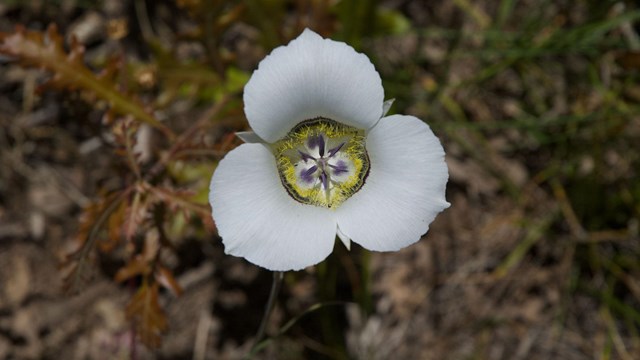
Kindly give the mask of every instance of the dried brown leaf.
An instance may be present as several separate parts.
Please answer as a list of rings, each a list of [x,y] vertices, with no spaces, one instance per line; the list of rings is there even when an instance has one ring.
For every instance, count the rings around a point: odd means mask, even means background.
[[[110,80],[108,76],[99,76],[95,74],[83,63],[84,47],[72,37],[69,52],[65,51],[62,38],[55,25],[51,24],[45,32],[27,30],[22,26],[17,26],[13,33],[0,32],[0,53],[15,57],[26,66],[32,66],[46,69],[54,74],[49,84],[68,89],[81,89],[92,92],[99,98],[108,102],[113,110],[121,114],[128,114],[159,129],[170,138],[176,137],[172,131],[161,123],[130,94],[122,93],[116,84]]]
[[[104,252],[110,252],[122,241],[123,237],[122,225],[124,221],[127,208],[128,204],[124,200],[109,217],[107,224],[107,232],[108,236],[100,241],[99,244],[100,250]]]
[[[140,191],[136,191],[130,206],[128,208],[122,225],[125,241],[130,242],[141,227],[146,217],[149,205],[148,199]]]
[[[61,266],[64,274],[64,290],[68,293],[76,293],[90,277],[91,271],[91,257],[100,232],[110,216],[118,207],[126,195],[126,191],[123,192],[110,194],[96,201],[85,208],[80,218],[80,223],[71,248]]]
[[[157,258],[161,247],[160,240],[160,234],[157,228],[152,228],[145,232],[144,246],[143,250],[141,254],[147,262],[154,262]]]
[[[148,261],[141,255],[137,255],[132,259],[123,267],[119,269],[115,276],[114,280],[117,282],[122,282],[133,277],[141,275],[147,275],[151,273],[151,267]]]
[[[141,342],[151,349],[158,348],[162,342],[162,334],[166,331],[168,326],[166,316],[159,304],[159,293],[158,284],[154,282],[150,284],[145,281],[131,300],[127,306],[126,311],[127,318],[133,321],[137,334],[140,338]]]
[[[182,287],[180,286],[170,270],[160,265],[155,273],[155,278],[158,282],[161,285],[170,291],[176,296],[180,296],[183,291]]]
[[[174,189],[167,187],[161,187],[159,186],[150,188],[152,194],[160,201],[164,202],[172,211],[184,211],[188,218],[188,213],[194,213],[203,217],[209,217],[210,209],[206,206],[195,202],[190,198],[194,195],[192,191]]]
[[[137,255],[129,261],[129,263],[120,269],[115,276],[115,282],[121,282],[135,276],[142,275],[147,276],[153,272],[160,248],[159,232],[155,229],[151,229],[145,233],[145,240],[144,247],[141,253]]]

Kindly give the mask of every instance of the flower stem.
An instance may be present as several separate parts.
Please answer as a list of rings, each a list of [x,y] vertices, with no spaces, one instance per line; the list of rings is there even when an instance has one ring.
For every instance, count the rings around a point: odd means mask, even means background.
[[[280,271],[273,271],[273,280],[267,304],[266,303],[265,311],[256,335],[255,342],[253,347],[255,348],[260,342],[264,336],[265,330],[276,300],[278,294],[281,287],[282,282],[284,273]]]

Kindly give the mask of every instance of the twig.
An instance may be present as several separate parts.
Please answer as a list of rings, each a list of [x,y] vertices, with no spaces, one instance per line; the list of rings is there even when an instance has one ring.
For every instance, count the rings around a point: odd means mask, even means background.
[[[206,357],[207,346],[209,334],[211,328],[212,322],[211,315],[205,311],[200,317],[200,319],[198,323],[196,335],[194,343],[194,351],[193,360],[204,360]]]
[[[187,141],[191,140],[197,133],[204,124],[221,111],[230,98],[226,95],[208,110],[189,128],[180,135],[173,144],[171,148],[158,160],[148,172],[147,179],[150,179],[154,177],[164,170],[168,163]]]
[[[572,206],[564,188],[558,180],[554,178],[550,183],[555,197],[559,204],[560,208],[572,234],[578,241],[584,241],[588,238],[588,234],[580,222]]]

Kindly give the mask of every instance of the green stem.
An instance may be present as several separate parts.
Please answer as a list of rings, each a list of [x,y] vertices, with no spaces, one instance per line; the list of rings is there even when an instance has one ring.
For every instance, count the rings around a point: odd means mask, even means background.
[[[278,294],[281,287],[282,282],[284,273],[280,271],[273,271],[273,280],[270,292],[268,301],[266,305],[265,312],[262,319],[256,335],[254,346],[253,345],[252,350],[258,345],[264,336],[266,327],[274,306]]]

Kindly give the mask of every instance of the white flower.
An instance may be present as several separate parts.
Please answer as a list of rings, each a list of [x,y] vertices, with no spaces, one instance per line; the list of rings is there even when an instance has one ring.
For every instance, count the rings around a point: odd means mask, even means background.
[[[319,263],[331,253],[337,235],[348,248],[351,240],[370,250],[395,251],[416,242],[425,234],[437,214],[449,206],[445,194],[448,172],[441,144],[426,124],[414,116],[398,115],[383,117],[390,102],[383,103],[384,95],[380,77],[369,59],[346,44],[326,39],[307,29],[296,39],[276,49],[260,63],[244,90],[245,113],[254,133],[238,133],[246,143],[233,150],[219,163],[211,181],[210,201],[215,222],[228,254],[244,257],[250,262],[274,271],[296,270]]]

